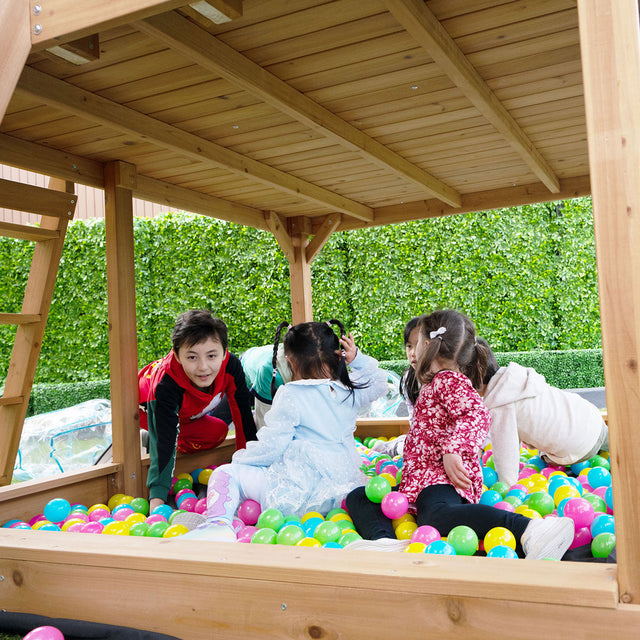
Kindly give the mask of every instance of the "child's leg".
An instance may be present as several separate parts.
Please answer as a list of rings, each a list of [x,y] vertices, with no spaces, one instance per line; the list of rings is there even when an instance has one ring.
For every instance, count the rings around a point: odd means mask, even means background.
[[[354,523],[357,532],[366,540],[375,540],[383,538],[396,538],[393,528],[391,520],[384,515],[380,505],[371,501],[366,495],[364,487],[358,487],[348,494],[346,498],[346,504],[348,512]]]
[[[521,552],[520,540],[531,519],[527,517],[506,511],[487,505],[468,503],[458,494],[452,485],[431,485],[421,491],[416,501],[418,525],[430,525],[436,528],[443,537],[447,536],[451,529],[460,525],[467,525],[475,531],[479,539],[483,539],[487,532],[494,527],[504,527],[512,532],[516,540],[516,551]]]

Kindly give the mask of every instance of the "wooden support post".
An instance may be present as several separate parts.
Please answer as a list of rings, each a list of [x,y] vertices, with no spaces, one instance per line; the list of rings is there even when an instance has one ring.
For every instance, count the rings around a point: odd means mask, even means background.
[[[294,219],[291,223],[291,238],[294,250],[293,260],[289,260],[292,315],[292,324],[313,321],[312,293],[310,263],[306,257],[306,248],[309,238],[309,234],[302,223],[302,220]]]
[[[8,104],[11,98],[23,68],[31,49],[31,42],[29,8],[29,0],[13,0],[9,2],[0,2],[0,76],[2,80],[0,84],[0,123],[3,118]]]
[[[640,431],[637,424],[640,411],[640,114],[640,38],[637,0],[578,0],[583,73],[599,282],[604,367],[611,446],[611,460],[615,509],[619,589],[621,603],[640,604],[640,537],[638,526],[640,519]]]
[[[135,496],[142,496],[142,475],[138,407],[139,402],[137,378],[137,338],[132,190],[135,186],[135,167],[124,162],[113,162],[106,165],[104,173],[105,195],[105,212],[110,364],[112,423],[113,462],[123,464],[123,473],[116,491]]]

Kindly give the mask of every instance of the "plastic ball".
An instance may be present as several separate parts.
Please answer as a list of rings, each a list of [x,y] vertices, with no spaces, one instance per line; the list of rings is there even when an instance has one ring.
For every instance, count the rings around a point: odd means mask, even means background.
[[[65,498],[56,498],[49,501],[44,508],[43,513],[47,520],[54,523],[58,523],[63,522],[70,513],[71,507],[70,503]]]
[[[115,509],[111,514],[114,520],[119,521],[125,521],[128,517],[136,512],[132,509],[125,505],[121,505],[120,507]]]
[[[607,514],[598,514],[592,522],[590,529],[592,537],[594,538],[601,533],[615,533],[615,527],[614,516]]]
[[[411,542],[404,550],[405,553],[425,553],[427,546],[424,542]]]
[[[188,532],[189,530],[185,525],[181,524],[173,524],[168,526],[165,530],[162,535],[163,538],[170,538],[179,536],[184,534]]]
[[[612,512],[613,510],[613,491],[611,486],[610,486],[606,489],[604,498],[607,506]]]
[[[496,545],[487,553],[487,557],[496,558],[504,558],[517,559],[518,556],[514,549],[508,546],[504,545]]]
[[[324,521],[316,527],[313,536],[323,544],[323,545],[328,542],[336,542],[342,536],[342,532],[339,526],[334,521]]]
[[[198,476],[198,482],[203,485],[208,485],[209,479],[214,470],[207,468],[201,471]]]
[[[125,494],[119,493],[112,495],[108,500],[107,505],[107,506],[110,512],[111,511],[118,505],[120,500],[125,497]]]
[[[251,544],[276,544],[276,539],[277,533],[273,528],[261,528],[256,531],[251,538]]]
[[[572,498],[568,500],[563,509],[563,516],[571,518],[574,522],[576,529],[586,527],[590,527],[595,515],[594,507],[587,499],[580,497],[582,498]]]
[[[391,485],[387,479],[379,476],[375,476],[368,481],[365,487],[365,493],[371,502],[377,503],[381,503],[384,496],[391,491]]]
[[[237,536],[237,541],[241,543],[250,543],[253,535],[258,531],[257,527],[251,525],[247,525],[238,531]]]
[[[145,517],[143,513],[134,512],[128,516],[124,521],[130,528],[135,524],[145,522]]]
[[[504,482],[499,481],[492,484],[489,488],[494,491],[500,494],[501,497],[505,497],[510,488],[508,484]]]
[[[198,499],[193,510],[195,513],[204,514],[206,513],[207,505],[207,501],[206,496],[202,498]]]
[[[141,522],[130,525],[129,534],[131,536],[143,537],[148,535],[149,525],[145,522]]]
[[[320,545],[323,548],[342,549],[343,547],[336,541],[329,541]]]
[[[591,543],[591,548],[593,557],[598,558],[604,558],[608,557],[615,547],[616,541],[615,535],[611,533],[601,533],[594,537]]]
[[[587,500],[592,506],[595,513],[603,513],[603,514],[607,512],[607,508],[605,500],[598,495],[593,493],[584,493],[583,499]]]
[[[572,471],[577,477],[583,469],[590,467],[590,465],[588,461],[584,461],[576,463],[570,465],[571,472]]]
[[[46,521],[41,521],[43,522],[42,526],[39,527],[38,530],[45,531],[61,531],[61,529],[59,525],[55,523],[53,523]]]
[[[42,626],[34,629],[25,635],[23,640],[65,640],[63,634],[58,628],[51,626]]]
[[[602,467],[606,469],[606,470],[610,470],[610,463],[608,459],[600,455],[596,455],[589,459],[588,464],[593,468],[598,467]]]
[[[406,521],[399,524],[395,529],[396,537],[401,540],[410,540],[413,534],[417,528],[417,523],[410,521]]]
[[[489,467],[482,467],[483,483],[489,487],[494,484],[498,481],[498,477],[497,472],[493,469]]]
[[[465,525],[460,525],[453,528],[449,533],[447,537],[447,541],[455,550],[457,555],[461,555],[472,556],[478,549],[478,537],[474,530]]]
[[[389,483],[391,487],[395,487],[397,484],[395,476],[385,471],[381,473],[378,477],[386,479]]]
[[[155,537],[162,538],[166,529],[170,526],[167,521],[156,521],[149,525],[146,535],[148,537]]]
[[[536,491],[528,496],[525,502],[526,505],[543,516],[547,515],[552,513],[556,505],[555,505],[553,497],[546,492],[542,491]]]
[[[106,517],[110,517],[110,511],[105,507],[103,508],[97,508],[89,511],[89,517],[91,521],[98,521]]]
[[[180,491],[184,489],[192,489],[193,482],[190,476],[188,478],[184,477],[179,478],[173,485],[173,490],[176,494]]]
[[[179,509],[182,501],[189,497],[197,497],[194,491],[190,488],[185,488],[176,493],[175,499],[176,505]]]
[[[305,533],[301,527],[295,524],[286,524],[277,532],[276,543],[281,545],[294,546],[302,539],[305,537]]]
[[[309,519],[314,518],[318,518],[322,520],[325,520],[324,516],[320,513],[316,511],[311,511],[304,514],[301,519],[303,523],[303,524]]]
[[[606,468],[601,466],[597,466],[590,469],[587,474],[587,478],[590,486],[594,488],[611,485],[611,476],[610,471]]]
[[[566,485],[562,485],[557,488],[553,494],[553,498],[556,506],[564,499],[574,497],[580,497],[580,493],[576,487],[570,484]]]
[[[204,470],[202,468],[198,468],[193,470],[190,474],[192,481],[193,484],[199,483],[199,477],[200,473]]]
[[[496,546],[500,545],[509,547],[515,551],[516,543],[515,537],[511,531],[503,527],[494,527],[488,531],[484,538],[484,548],[487,554]]]
[[[307,519],[303,521],[303,529],[307,536],[313,537],[314,532],[318,525],[325,521],[324,518],[315,516],[317,517],[312,517]]]
[[[83,520],[79,519],[71,519],[67,520],[60,525],[61,530],[65,532],[69,531],[73,532],[78,530],[78,526],[73,530],[74,525],[80,525],[80,527],[85,524],[86,524]]]
[[[590,544],[592,537],[590,532],[590,528],[588,527],[575,528],[574,537],[572,542],[569,547],[569,549],[573,549],[579,547]]]
[[[491,506],[493,506],[502,500],[502,496],[495,490],[488,489],[483,492],[480,498],[480,504]]]
[[[136,512],[141,513],[145,516],[149,514],[149,502],[145,498],[141,497],[135,497],[128,505]]]
[[[407,513],[405,514],[399,518],[395,519],[392,520],[392,525],[394,529],[395,530],[401,523],[406,522],[410,522],[415,523],[416,521],[415,517],[411,514]]]
[[[350,530],[342,534],[338,540],[338,543],[343,547],[345,547],[352,542],[363,539],[355,530]]]
[[[81,531],[82,533],[99,534],[103,532],[104,526],[100,522],[90,521],[82,526]],[[131,536],[131,530],[130,533]]]
[[[251,499],[247,499],[242,502],[239,507],[237,513],[238,517],[247,525],[255,525],[257,522],[262,510],[259,502]]]
[[[102,534],[113,535],[129,535],[129,527],[123,522],[119,521],[115,521],[107,524],[103,529]]]
[[[259,529],[268,528],[276,532],[284,525],[284,516],[282,512],[274,507],[261,512],[257,521],[257,525]]]
[[[393,491],[395,492],[390,492],[383,496],[381,503],[381,509],[385,516],[391,519],[395,519],[401,517],[408,511],[409,503],[405,494],[399,491]]]
[[[441,540],[441,535],[437,529],[430,525],[422,525],[417,527],[412,534],[411,539],[412,542],[418,542],[423,543],[426,545],[436,540]]]
[[[525,505],[520,505],[519,507],[515,508],[514,512],[529,518],[532,519],[541,519],[543,515]]]
[[[186,511],[190,512],[194,512],[196,506],[198,502],[198,498],[194,496],[190,496],[183,499],[180,504],[180,508]]]
[[[504,510],[512,513],[516,511],[514,505],[507,501],[502,501],[498,502],[493,505],[496,508]]]
[[[456,552],[452,545],[447,542],[443,540],[437,540],[427,545],[424,552],[426,554],[448,555],[451,556],[456,555]]]
[[[296,546],[305,547],[320,547],[321,543],[316,539],[312,537],[306,537],[304,538],[298,542]]]

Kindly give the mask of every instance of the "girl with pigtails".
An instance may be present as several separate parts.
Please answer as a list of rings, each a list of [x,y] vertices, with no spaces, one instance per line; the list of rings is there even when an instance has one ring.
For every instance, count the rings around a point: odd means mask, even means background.
[[[347,334],[342,323],[334,319],[325,323],[309,322],[293,326],[283,323],[278,326],[274,343],[274,363],[283,330],[284,353],[292,373],[292,380],[275,391],[272,407],[265,415],[265,426],[258,431],[258,439],[244,450],[235,453],[231,463],[215,468],[208,485],[206,518],[197,514],[182,514],[190,522],[179,521],[188,526],[195,526],[181,538],[233,541],[237,539],[231,524],[239,505],[246,499],[258,500],[263,509],[277,508],[287,515],[302,515],[309,510],[325,512],[339,506],[347,493],[362,483],[361,461],[354,438],[355,425],[359,408],[387,392],[387,373],[379,369],[377,361],[358,350],[351,334]],[[339,327],[340,339],[336,334],[332,325]]]
[[[418,324],[419,332],[416,348],[416,377],[421,387],[415,405],[411,425],[404,444],[402,478],[399,488],[415,508],[417,525],[432,525],[445,537],[455,526],[468,525],[481,540],[493,527],[505,527],[513,533],[521,554],[530,559],[560,559],[574,539],[574,522],[568,518],[531,519],[524,516],[479,503],[483,481],[480,459],[481,448],[489,432],[492,418],[479,393],[486,373],[489,352],[485,344],[477,341],[474,324],[468,317],[454,310],[444,310],[420,317]],[[385,518],[380,505],[367,499],[364,487],[360,487],[347,496],[347,507],[358,531],[364,539],[350,544],[351,548],[390,550],[405,547],[409,541],[397,541],[390,519]]]

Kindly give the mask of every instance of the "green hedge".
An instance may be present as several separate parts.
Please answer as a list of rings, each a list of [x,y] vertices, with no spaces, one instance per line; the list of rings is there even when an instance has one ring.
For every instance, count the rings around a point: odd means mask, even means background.
[[[591,200],[584,198],[570,201],[453,216],[334,234],[312,264],[314,315],[317,320],[339,317],[355,335],[360,347],[378,359],[403,358],[402,327],[410,317],[438,308],[456,308],[468,314],[496,352],[519,352],[601,348]],[[170,351],[170,335],[176,316],[187,308],[204,307],[224,319],[229,328],[230,348],[236,353],[271,341],[276,324],[291,317],[288,264],[271,233],[199,216],[171,214],[151,219],[138,218],[134,221],[139,365],[143,365]],[[109,378],[108,333],[104,220],[76,221],[69,226],[35,382],[59,383],[98,380]],[[0,237],[0,312],[19,312],[31,258],[32,244]],[[0,381],[6,375],[15,328],[0,325]]]

